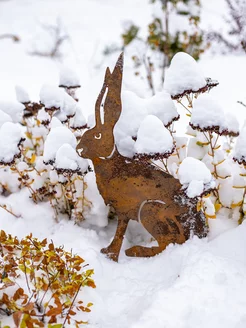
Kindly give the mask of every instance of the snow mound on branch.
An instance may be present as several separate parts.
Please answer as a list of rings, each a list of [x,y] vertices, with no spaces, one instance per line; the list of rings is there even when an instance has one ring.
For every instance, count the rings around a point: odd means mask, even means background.
[[[70,68],[69,67],[63,66],[60,71],[60,77],[59,84],[60,86],[71,87],[76,87],[80,86],[80,81],[79,77],[75,71]]]
[[[246,123],[245,121],[243,128],[241,129],[239,137],[237,139],[236,144],[234,148],[233,158],[239,163],[245,163],[246,165]]]
[[[44,147],[44,153],[43,158],[45,163],[54,162],[56,157],[56,154],[59,148],[63,145],[67,143],[68,144],[73,148],[75,149],[77,144],[76,138],[74,135],[67,127],[61,126],[62,127],[58,127],[52,128],[46,139]]]
[[[178,52],[173,58],[170,65],[169,69],[167,70],[164,85],[164,89],[173,96],[176,96],[183,93],[185,91],[191,91],[195,92],[202,88],[206,86],[207,84],[206,80],[195,59],[186,53],[182,52]]]
[[[75,115],[77,108],[77,102],[70,96],[64,91],[63,94],[63,103],[61,109],[66,115],[67,117],[71,117]]]
[[[76,110],[75,116],[71,119],[70,124],[71,128],[77,129],[78,128],[85,127],[87,122],[86,121],[85,117],[84,116],[80,107],[78,106]]]
[[[173,140],[169,132],[164,126],[160,119],[153,115],[148,115],[142,122],[138,131],[137,138],[135,145],[135,149],[136,153],[141,154],[151,154],[158,153],[163,154],[172,152],[173,146]]]
[[[62,89],[58,87],[48,85],[44,85],[41,90],[40,93],[40,100],[42,104],[44,104],[45,108],[49,109],[53,108],[58,110],[62,113],[56,113],[56,116],[62,121],[68,120],[67,119],[67,117],[71,117],[75,115],[77,106],[77,102]]]
[[[17,101],[23,104],[25,103],[29,103],[30,102],[30,98],[28,92],[22,87],[18,85],[15,86],[16,97]]]
[[[148,114],[146,106],[145,99],[139,98],[135,93],[128,91],[122,91],[122,112],[120,117],[117,123],[116,123],[114,131],[116,139],[118,140],[126,136],[136,137],[140,125],[142,121]]]
[[[216,100],[208,94],[202,94],[194,103],[191,119],[190,123],[193,128],[199,128],[202,130],[206,130],[216,128],[219,133],[231,133],[238,134],[239,130],[239,124],[236,118],[231,114],[225,114],[223,110]]]
[[[4,112],[5,111],[0,110],[0,128],[4,123],[8,122],[12,122],[12,120],[11,116]]]
[[[19,123],[22,121],[23,113],[25,106],[22,104],[16,101],[7,102],[5,101],[0,101],[0,110],[4,112],[9,115],[14,123]]]
[[[53,117],[50,123],[50,128],[52,129],[58,127],[62,127],[63,126],[61,122],[58,118],[54,117]]]
[[[42,108],[42,109],[38,111],[37,118],[41,123],[45,122],[49,122],[50,120],[50,115],[46,112],[44,108]]]
[[[146,99],[146,102],[148,113],[157,116],[163,123],[166,126],[170,125],[170,124],[173,120],[177,120],[179,117],[179,115],[176,108],[174,103],[171,98],[170,94],[164,91],[158,93],[152,97],[148,99]]]
[[[193,198],[202,194],[206,190],[214,187],[214,183],[212,179],[212,176],[209,170],[204,163],[196,159],[191,157],[186,157],[180,165],[178,173],[179,180],[186,190],[187,197]]]
[[[136,150],[134,147],[135,144],[134,139],[137,137],[140,126],[145,118],[149,115],[156,116],[162,123],[162,130],[163,128],[163,123],[166,127],[174,120],[176,120],[180,117],[173,102],[169,94],[165,92],[161,92],[150,98],[146,99],[141,98],[132,92],[128,91],[122,91],[122,112],[120,117],[114,128],[114,133],[116,145],[120,153],[124,156],[129,157],[133,157]],[[160,154],[161,150],[158,151]]]
[[[59,109],[61,108],[63,103],[64,91],[58,87],[49,85],[43,85],[40,91],[40,99],[41,103],[45,106],[45,108],[53,108]]]
[[[75,171],[79,169],[84,172],[87,170],[88,166],[88,161],[80,157],[75,150],[71,145],[66,143],[61,146],[58,150],[56,154],[55,165],[56,168],[59,169]]]
[[[7,122],[2,125],[2,126],[0,130],[0,162],[7,163],[5,164],[10,163],[14,160],[15,156],[19,154],[20,152],[19,148],[18,146],[23,136],[22,131],[19,125],[11,122]]]

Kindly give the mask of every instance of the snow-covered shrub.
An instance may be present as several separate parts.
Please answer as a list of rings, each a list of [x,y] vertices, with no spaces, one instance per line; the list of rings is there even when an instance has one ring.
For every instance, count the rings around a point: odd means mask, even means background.
[[[86,126],[86,122],[78,103],[63,88],[45,85],[40,92],[40,102],[32,102],[26,90],[19,86],[16,87],[16,96],[18,101],[10,103],[0,103],[2,110],[0,122],[0,163],[4,166],[0,171],[0,184],[2,192],[11,192],[17,190],[10,183],[6,183],[5,175],[12,176],[9,180],[16,179],[15,185],[19,188],[27,187],[33,200],[36,202],[45,200],[50,202],[57,220],[59,212],[68,214],[70,218],[80,221],[84,219],[84,211],[89,209],[91,203],[85,197],[84,191],[87,187],[84,177],[89,170],[88,161],[79,157],[75,150],[77,143],[76,137],[80,137]],[[64,77],[67,70],[61,74],[61,83],[67,88],[78,87],[79,83],[77,77],[69,71],[70,78]],[[5,209],[12,212],[8,206],[3,205]]]
[[[60,74],[59,87],[64,88],[64,89],[71,97],[77,101],[78,101],[76,94],[77,89],[81,87],[79,78],[75,71],[74,72],[71,68],[63,66],[63,67],[60,72]]]
[[[46,239],[40,241],[30,235],[20,240],[16,237],[7,234],[2,230],[0,233],[0,277],[1,281],[0,290],[0,301],[1,313],[12,317],[12,327],[53,327],[60,328],[69,326],[78,327],[85,322],[78,319],[78,312],[90,312],[92,303],[83,304],[80,294],[84,287],[96,288],[95,284],[92,278],[94,271],[93,269],[84,269],[88,266],[80,256],[67,252],[61,247],[56,247],[52,242],[48,243]],[[85,313],[83,317],[87,317]]]
[[[203,210],[207,218],[215,218],[218,211],[222,208],[231,209],[231,217],[240,219],[246,210],[246,200],[244,200],[246,192],[245,171],[246,158],[244,128],[237,142],[234,154],[234,160],[231,152],[235,137],[239,136],[239,124],[233,115],[224,111],[216,100],[208,93],[214,87],[218,85],[217,81],[205,77],[198,64],[192,57],[182,52],[175,55],[167,72],[163,91],[149,98],[144,99],[129,91],[121,93],[123,106],[121,116],[114,129],[116,145],[119,151],[123,156],[133,158],[140,161],[148,161],[159,169],[171,174],[175,177],[180,179],[184,191],[188,197],[198,201],[198,208]],[[175,128],[175,123],[183,113],[190,119],[187,128],[187,137],[177,135]],[[180,112],[178,113],[175,102]]]
[[[185,109],[186,115],[190,118],[187,132],[189,139],[186,149],[187,151],[180,160],[179,151],[176,148],[176,156],[170,157],[171,161],[168,159],[166,168],[173,174],[177,173],[179,177],[183,176],[184,164],[189,162],[188,166],[192,167],[195,159],[205,164],[211,173],[214,180],[210,195],[203,196],[198,205],[202,208],[208,218],[215,218],[217,212],[222,207],[231,209],[231,215],[238,218],[241,212],[245,194],[243,192],[245,184],[241,179],[245,172],[244,168],[240,169],[234,162],[231,152],[233,145],[233,139],[239,135],[239,124],[236,119],[232,114],[225,113],[224,110],[215,99],[207,93],[214,87],[218,85],[218,82],[205,77],[201,71],[197,63],[187,54],[179,53],[175,55],[167,72],[164,85],[164,89],[170,93],[173,100],[176,100],[181,110]],[[186,180],[184,187],[191,198],[199,193],[202,195],[204,188],[201,181],[194,178],[188,183]],[[243,163],[243,142],[239,136],[234,156],[234,160]],[[193,157],[193,162],[188,158]],[[238,211],[236,215],[235,207]],[[199,170],[198,167],[193,170]],[[187,155],[189,157],[184,160]]]

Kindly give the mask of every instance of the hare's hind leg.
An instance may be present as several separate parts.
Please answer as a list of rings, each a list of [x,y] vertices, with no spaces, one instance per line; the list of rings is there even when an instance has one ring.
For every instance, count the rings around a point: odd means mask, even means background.
[[[181,225],[177,220],[175,216],[176,211],[175,210],[175,204],[168,205],[160,201],[156,201],[147,201],[143,206],[140,212],[139,216],[140,221],[148,232],[155,238],[158,243],[158,247],[152,247],[134,246],[126,251],[126,256],[139,257],[148,257],[153,256],[159,253],[165,249],[170,243],[183,243],[186,239],[184,235],[183,229]]]

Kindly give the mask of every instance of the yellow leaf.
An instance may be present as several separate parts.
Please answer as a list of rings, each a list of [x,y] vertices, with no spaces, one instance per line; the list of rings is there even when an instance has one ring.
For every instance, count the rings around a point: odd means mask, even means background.
[[[25,132],[25,136],[26,135],[28,139],[32,139],[32,134],[29,132]]]
[[[200,200],[197,204],[197,211],[198,213],[201,209],[202,207],[202,203]]]
[[[205,214],[206,218],[209,219],[216,219],[216,215],[214,214],[215,215],[210,215],[206,213]]]
[[[197,145],[201,147],[208,145],[210,144],[208,142],[204,143],[200,141],[197,141],[196,144]]]
[[[243,200],[242,200],[237,203],[232,203],[231,206],[232,209],[240,206],[243,204]]]
[[[220,203],[216,203],[214,206],[215,208],[215,212],[217,212],[221,209],[222,205]]]
[[[36,155],[33,153],[30,159],[30,163],[32,164],[35,163],[36,159]]]

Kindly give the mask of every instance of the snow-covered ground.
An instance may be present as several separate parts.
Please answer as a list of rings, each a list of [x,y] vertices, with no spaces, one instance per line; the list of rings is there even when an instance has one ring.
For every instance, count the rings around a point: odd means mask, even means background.
[[[53,219],[49,204],[34,204],[28,197],[28,190],[23,190],[8,197],[8,202],[22,217],[17,219],[0,209],[0,228],[11,234],[22,237],[31,232],[38,238],[47,237],[82,256],[95,270],[96,289],[83,291],[83,298],[94,303],[91,313],[88,317],[90,327],[109,328],[206,328],[246,328],[246,223],[238,226],[224,215],[214,220],[210,220],[210,233],[207,239],[201,240],[195,238],[182,245],[171,245],[161,254],[151,259],[132,259],[125,256],[124,251],[129,245],[150,242],[150,237],[137,223],[131,222],[127,232],[119,262],[115,263],[107,259],[100,253],[100,249],[108,245],[114,234],[115,221],[106,226],[106,209],[95,187],[93,172],[88,178],[94,187],[88,190],[89,197],[93,193],[95,207],[90,219],[81,228],[64,218],[57,224]],[[117,42],[125,21],[132,20],[138,25],[145,26],[151,16],[151,9],[148,0],[10,0],[0,2],[0,34],[11,32],[20,36],[22,42],[14,43],[10,40],[0,41],[0,99],[14,100],[15,94],[15,84],[23,86],[29,91],[32,98],[38,99],[40,87],[45,83],[57,85],[59,78],[59,69],[63,63],[74,68],[80,77],[82,86],[79,96],[83,113],[87,116],[93,113],[95,100],[101,85],[106,65],[112,66],[115,61],[114,56],[103,58],[102,51],[106,45]],[[199,64],[205,75],[219,80],[220,85],[211,92],[216,98],[226,112],[234,112],[242,125],[246,117],[245,108],[235,102],[245,99],[246,56],[223,56],[209,53],[205,54]],[[59,16],[70,38],[64,49],[65,54],[62,60],[54,60],[28,55],[38,42],[40,35],[40,22],[52,23]],[[223,24],[223,0],[204,0],[203,26],[212,26],[219,29]],[[133,83],[127,79],[127,73],[124,80],[125,89]],[[7,318],[1,318],[2,324],[7,324]],[[6,202],[1,195],[0,200]]]

